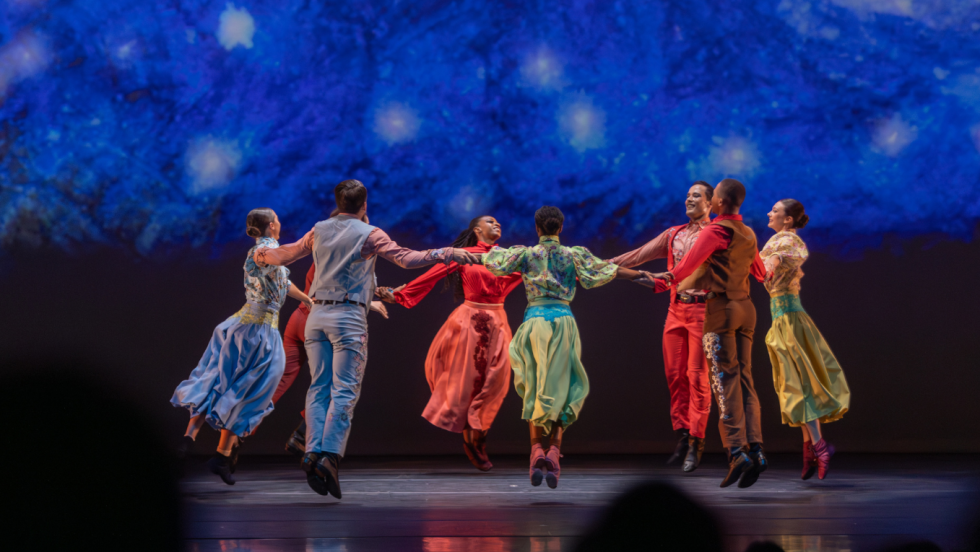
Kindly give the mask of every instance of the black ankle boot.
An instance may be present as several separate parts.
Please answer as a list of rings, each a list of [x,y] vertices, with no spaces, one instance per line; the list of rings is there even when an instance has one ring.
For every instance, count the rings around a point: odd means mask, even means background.
[[[688,451],[682,468],[683,472],[693,472],[699,465],[701,460],[705,445],[704,439],[692,436],[689,439]]]
[[[753,461],[753,465],[744,475],[738,483],[738,488],[745,488],[751,486],[758,480],[760,475],[768,468],[768,462],[763,452],[761,444],[752,444],[748,452],[749,458]]]
[[[181,439],[177,446],[175,451],[177,459],[181,461],[185,460],[188,454],[192,450],[195,441],[190,437],[185,435]]]
[[[315,472],[318,477],[323,479],[326,483],[328,492],[337,499],[341,499],[341,490],[339,480],[339,465],[341,457],[335,453],[325,452],[321,456],[315,467]]]
[[[236,472],[240,449],[243,444],[243,439],[239,438],[237,443],[233,447],[231,453],[229,457],[230,463],[230,471],[233,475]]]
[[[672,455],[668,459],[666,463],[669,465],[675,463],[687,454],[688,450],[690,436],[688,430],[679,430],[681,436]]]
[[[234,485],[236,481],[231,472],[230,467],[230,458],[221,454],[216,452],[207,463],[209,470],[213,473],[220,476],[225,483],[229,485]]]
[[[729,471],[720,486],[724,488],[733,484],[741,478],[745,472],[752,468],[754,464],[751,458],[743,450],[739,449],[736,451],[730,451]]]
[[[318,494],[325,496],[329,494],[329,491],[325,480],[324,480],[316,474],[316,466],[320,459],[320,454],[313,452],[304,454],[301,464],[302,470],[306,473],[308,485]]]
[[[303,456],[305,452],[305,443],[306,423],[304,418],[287,441],[285,448],[286,451],[298,456]]]

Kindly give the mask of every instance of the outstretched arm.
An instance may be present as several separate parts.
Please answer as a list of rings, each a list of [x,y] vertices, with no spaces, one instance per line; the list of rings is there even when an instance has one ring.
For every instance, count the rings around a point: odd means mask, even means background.
[[[362,249],[362,257],[367,258],[377,255],[403,268],[420,268],[441,262],[447,265],[454,261],[461,264],[475,264],[480,262],[480,257],[464,250],[451,247],[418,251],[403,247],[394,242],[383,230],[375,228],[369,235]]]
[[[485,268],[494,275],[498,277],[503,277],[515,272],[523,272],[525,259],[528,249],[524,246],[514,246],[509,248],[495,247],[483,255],[482,261]]]
[[[437,265],[433,267],[424,274],[411,282],[400,287],[399,290],[393,292],[393,300],[398,303],[407,308],[411,308],[418,304],[434,287],[437,283],[448,275],[458,270],[460,265],[452,261],[448,266],[443,264]]]
[[[617,266],[616,279],[638,280],[637,279],[643,276],[641,272],[633,270],[619,266],[618,268]]]
[[[272,265],[279,266],[285,266],[290,264],[301,258],[310,255],[313,249],[313,230],[310,230],[303,238],[291,244],[283,245],[277,248],[262,247],[257,249],[253,256],[255,262],[258,266],[263,267]]]
[[[632,268],[653,260],[667,257],[668,253],[668,244],[670,229],[668,229],[639,248],[629,252],[620,255],[607,261],[618,266],[628,268]]]

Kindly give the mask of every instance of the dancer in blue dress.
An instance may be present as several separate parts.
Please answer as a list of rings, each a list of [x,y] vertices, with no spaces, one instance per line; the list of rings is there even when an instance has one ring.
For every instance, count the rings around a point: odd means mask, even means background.
[[[232,456],[239,440],[252,433],[264,417],[273,410],[272,399],[284,371],[285,357],[282,340],[278,330],[278,315],[287,295],[312,307],[312,300],[288,279],[289,270],[282,266],[255,263],[267,250],[278,248],[281,225],[274,211],[264,208],[251,211],[247,218],[247,234],[256,239],[256,244],[249,252],[244,265],[244,282],[247,302],[241,310],[217,326],[205,352],[188,379],[178,385],[171,400],[173,406],[187,408],[192,416],[177,454],[185,455],[205,421],[222,434],[216,452],[208,462],[209,469],[229,485],[235,484]]]

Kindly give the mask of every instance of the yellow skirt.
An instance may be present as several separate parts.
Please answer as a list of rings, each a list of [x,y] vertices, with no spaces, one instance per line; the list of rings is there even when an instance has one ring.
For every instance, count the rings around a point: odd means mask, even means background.
[[[576,322],[565,301],[537,299],[531,302],[525,314],[525,319],[514,335],[510,345],[510,357],[515,387],[523,402],[522,418],[544,428],[550,434],[553,423],[560,420],[563,427],[567,428],[577,419],[589,390],[588,378],[580,359],[581,343]]]
[[[812,320],[800,306],[798,295],[784,295],[772,298],[773,324],[766,337],[766,344],[773,369],[774,386],[779,399],[783,423],[796,427],[815,420],[827,423],[840,419],[849,409],[850,393],[844,374],[834,355]]]

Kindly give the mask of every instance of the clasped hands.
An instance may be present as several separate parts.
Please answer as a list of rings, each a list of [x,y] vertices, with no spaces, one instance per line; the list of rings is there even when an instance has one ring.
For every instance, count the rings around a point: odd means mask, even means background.
[[[453,256],[452,260],[457,263],[463,265],[482,264],[482,255],[472,253],[461,248],[455,248],[453,252]],[[393,304],[397,302],[394,294],[405,288],[406,283],[396,288],[386,287],[380,287],[375,290],[375,295],[385,302]],[[384,312],[385,317],[387,318],[387,313]]]
[[[631,281],[650,288],[656,288],[656,279],[664,280],[669,287],[674,275],[668,272],[656,273],[651,273],[647,271],[638,270],[640,277]]]

